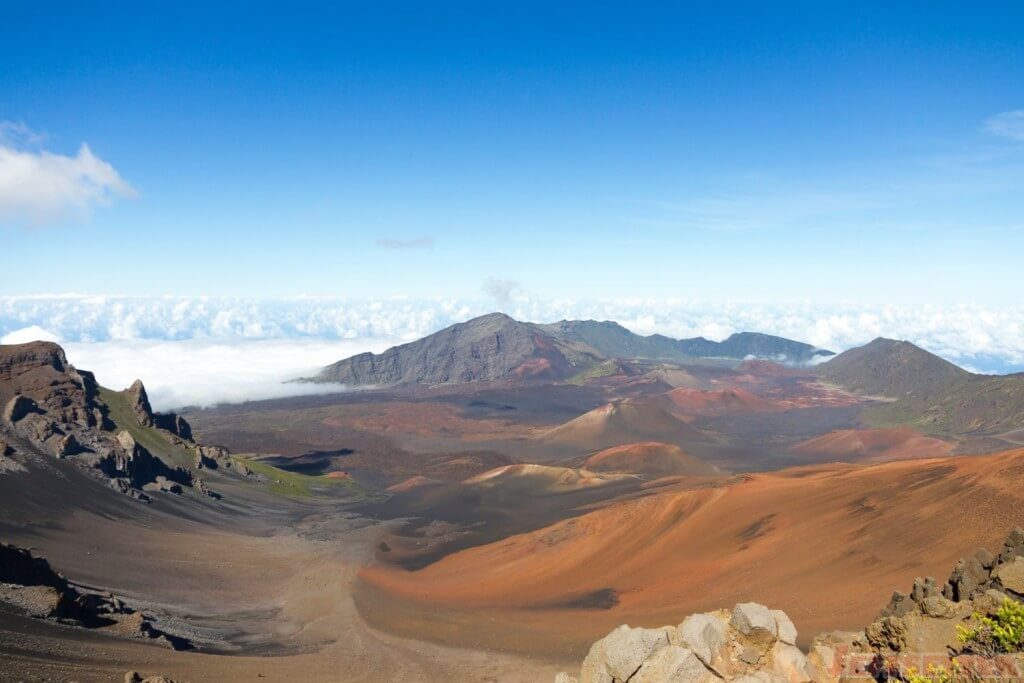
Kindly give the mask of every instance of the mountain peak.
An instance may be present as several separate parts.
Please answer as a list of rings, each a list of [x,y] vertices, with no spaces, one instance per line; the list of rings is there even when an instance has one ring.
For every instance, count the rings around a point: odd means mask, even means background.
[[[967,371],[907,341],[879,337],[863,346],[848,350],[820,366],[823,375],[846,388],[863,393],[893,397],[913,396],[918,397],[928,396],[949,383],[970,375]]]

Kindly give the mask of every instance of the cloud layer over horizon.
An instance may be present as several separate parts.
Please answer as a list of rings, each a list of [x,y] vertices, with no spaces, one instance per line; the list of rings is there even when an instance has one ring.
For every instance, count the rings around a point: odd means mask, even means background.
[[[39,338],[64,343],[73,363],[96,371],[101,380],[117,387],[142,376],[160,408],[310,392],[309,387],[279,383],[349,355],[412,340],[494,309],[494,304],[484,300],[402,299],[355,300],[326,297],[279,299],[246,299],[179,297],[62,296],[0,296],[0,343],[14,343]],[[611,319],[640,334],[660,333],[679,338],[701,336],[718,341],[737,331],[757,331],[787,337],[839,352],[881,336],[905,339],[970,369],[987,372],[1024,371],[1024,307],[998,309],[971,305],[930,306],[781,303],[719,303],[669,299],[549,300],[520,295],[503,302],[500,308],[517,319],[542,322],[570,319]]]

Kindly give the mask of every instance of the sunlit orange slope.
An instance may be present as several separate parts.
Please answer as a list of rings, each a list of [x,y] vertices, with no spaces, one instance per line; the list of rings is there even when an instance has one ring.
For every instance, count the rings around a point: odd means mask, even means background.
[[[755,476],[726,487],[669,492],[619,503],[545,528],[453,554],[415,573],[382,565],[366,569],[361,577],[371,586],[406,601],[458,608],[464,615],[479,607],[531,614],[539,628],[575,629],[584,634],[619,623],[648,624],[673,623],[688,613],[752,599],[787,610],[806,637],[824,629],[858,627],[870,622],[895,588],[907,588],[915,575],[936,574],[941,582],[957,559],[980,545],[996,548],[1009,529],[1024,522],[1024,449],[995,455],[907,461],[868,466],[836,465],[806,467]],[[619,603],[605,610],[551,607],[572,604],[572,597],[615,590]]]
[[[862,430],[855,429],[838,430],[816,437],[793,446],[790,450],[794,453],[819,458],[825,457],[847,462],[882,462],[927,457],[938,457],[949,455],[954,448],[954,444],[935,438],[926,436],[909,427]]]

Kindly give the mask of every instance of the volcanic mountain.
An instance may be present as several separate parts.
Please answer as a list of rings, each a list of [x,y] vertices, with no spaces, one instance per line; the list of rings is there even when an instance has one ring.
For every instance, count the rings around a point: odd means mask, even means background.
[[[971,373],[908,342],[879,338],[864,346],[846,351],[818,367],[822,377],[853,392],[891,399],[865,412],[866,420],[876,426],[908,424],[937,435],[996,434],[1021,429],[1024,425],[1024,374],[1006,375],[983,375]]]
[[[710,438],[699,430],[673,416],[654,400],[636,399],[626,399],[604,405],[543,433],[538,437],[542,443],[587,452],[595,451],[625,444],[654,440],[675,444],[695,442],[707,442]]]
[[[663,395],[668,399],[671,411],[684,414],[703,415],[722,415],[726,414],[766,412],[781,410],[779,406],[742,388],[729,388],[717,390],[701,390],[682,387],[667,392]]]
[[[816,357],[833,354],[803,343],[756,333],[738,333],[719,343],[700,338],[677,340],[660,335],[640,336],[611,321],[565,321],[549,324],[519,322],[504,314],[493,313],[451,326],[417,341],[391,348],[380,354],[364,353],[336,362],[306,381],[342,383],[353,386],[429,385],[501,380],[566,380],[608,359],[631,360],[658,360],[682,362],[704,359],[742,360],[750,357],[767,358],[791,364],[803,364]]]
[[[641,442],[612,447],[591,455],[585,462],[586,469],[596,472],[620,472],[640,474],[652,478],[671,476],[714,476],[721,473],[717,468],[685,452],[676,445],[657,442]]]

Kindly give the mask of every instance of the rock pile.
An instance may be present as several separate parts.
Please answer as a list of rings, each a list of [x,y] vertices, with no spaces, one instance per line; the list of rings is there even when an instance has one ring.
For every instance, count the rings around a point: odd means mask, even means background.
[[[557,683],[666,683],[678,682],[709,683],[724,681],[748,683],[804,683],[812,680],[807,658],[795,644],[797,633],[792,621],[782,611],[770,609],[757,603],[740,603],[734,609],[691,615],[676,627],[668,626],[654,629],[619,627],[593,645],[583,663],[579,679],[564,673],[556,679]]]

